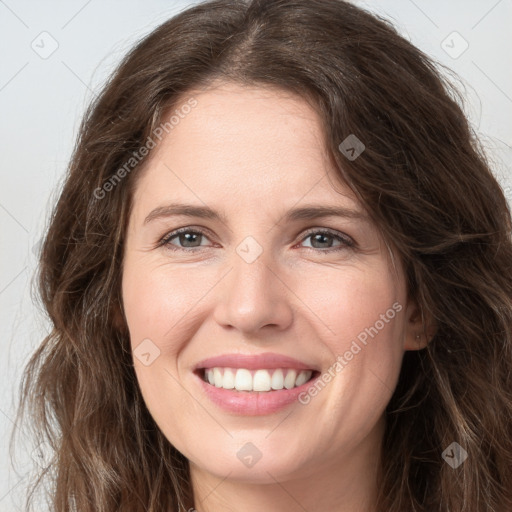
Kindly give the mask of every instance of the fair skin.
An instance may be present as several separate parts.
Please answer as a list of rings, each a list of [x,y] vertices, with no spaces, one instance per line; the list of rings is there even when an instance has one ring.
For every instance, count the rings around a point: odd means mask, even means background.
[[[297,512],[301,511],[374,512],[380,451],[384,429],[384,410],[396,385],[404,352],[424,346],[417,306],[407,298],[403,269],[398,258],[393,268],[386,244],[347,185],[342,185],[326,155],[319,117],[305,100],[282,91],[222,83],[214,88],[187,94],[199,103],[157,145],[136,185],[125,245],[122,286],[123,306],[133,350],[144,340],[160,352],[149,366],[134,357],[135,372],[148,409],[167,439],[189,459],[195,509],[201,512],[240,511]],[[224,409],[204,391],[206,384],[194,371],[198,361],[228,353],[251,355],[271,352],[299,359],[323,376],[339,356],[347,353],[353,341],[392,309],[394,313],[362,347],[306,405],[296,400],[276,410],[253,414]],[[225,221],[201,217],[163,216],[144,222],[152,210],[171,203],[207,206],[225,215]],[[284,220],[287,211],[304,206],[339,206],[362,215]],[[248,236],[263,250],[255,260],[248,262],[237,249]],[[161,238],[183,226],[193,233],[169,238],[166,246],[156,247]],[[251,455],[262,455],[250,468],[238,455],[244,445]],[[345,243],[346,236],[357,244],[353,248]],[[258,391],[232,391],[240,396]],[[330,230],[324,238],[316,232]],[[277,390],[258,393],[283,393]]]

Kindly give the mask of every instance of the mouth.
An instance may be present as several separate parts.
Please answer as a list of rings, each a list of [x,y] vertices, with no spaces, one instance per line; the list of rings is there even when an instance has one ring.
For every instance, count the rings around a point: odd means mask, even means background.
[[[206,383],[212,387],[244,393],[270,393],[293,389],[302,386],[318,377],[320,372],[313,369],[285,368],[259,369],[224,367],[217,367],[200,368],[196,369],[194,373]]]
[[[206,359],[197,363],[193,371],[201,394],[206,397],[217,407],[230,414],[248,416],[268,415],[275,413],[299,403],[299,396],[306,392],[309,387],[315,385],[315,380],[321,378],[320,366],[315,367],[311,362],[302,361],[282,354],[274,353],[249,354],[229,353]]]

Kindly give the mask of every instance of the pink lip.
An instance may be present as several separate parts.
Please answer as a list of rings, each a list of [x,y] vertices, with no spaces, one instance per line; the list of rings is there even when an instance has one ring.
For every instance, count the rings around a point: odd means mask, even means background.
[[[206,359],[200,362],[195,366],[195,370],[200,369],[218,367],[245,368],[250,370],[255,369],[266,369],[291,368],[301,370],[318,370],[313,366],[302,362],[296,359],[286,356],[274,353],[263,353],[254,355],[232,354],[226,354]]]
[[[228,412],[240,415],[249,416],[254,416],[270,414],[274,413],[286,407],[294,402],[298,402],[299,395],[307,390],[320,376],[320,372],[317,376],[300,386],[290,389],[285,389],[277,391],[260,392],[236,391],[218,388],[206,382],[198,375],[194,374],[203,391],[214,404]]]
[[[195,366],[194,373],[202,390],[215,405],[230,413],[247,416],[254,416],[274,413],[297,401],[299,395],[308,389],[320,375],[318,369],[313,366],[287,356],[273,353],[265,353],[256,355],[226,354],[206,359],[200,362]],[[228,390],[215,387],[202,379],[203,369],[216,367],[233,368],[245,368],[249,370],[262,369],[291,368],[299,370],[314,370],[318,375],[302,385],[291,389],[263,392],[253,392]]]

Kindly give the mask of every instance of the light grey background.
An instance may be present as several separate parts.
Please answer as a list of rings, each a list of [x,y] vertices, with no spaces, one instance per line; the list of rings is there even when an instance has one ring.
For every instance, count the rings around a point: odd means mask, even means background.
[[[132,44],[175,13],[196,2],[154,0],[144,1],[84,0],[52,1],[0,0],[0,173],[0,321],[2,356],[0,360],[0,382],[3,390],[0,399],[0,511],[19,510],[24,495],[27,475],[35,467],[32,452],[35,448],[29,441],[16,452],[16,471],[11,467],[8,442],[13,424],[19,382],[22,368],[45,334],[48,327],[41,313],[31,300],[31,285],[35,268],[35,253],[69,158],[84,108],[120,59]],[[512,199],[512,71],[510,54],[512,49],[512,0],[371,0],[356,3],[393,20],[400,32],[428,54],[457,72],[467,89],[468,109],[467,114],[482,139],[493,162],[495,173]]]

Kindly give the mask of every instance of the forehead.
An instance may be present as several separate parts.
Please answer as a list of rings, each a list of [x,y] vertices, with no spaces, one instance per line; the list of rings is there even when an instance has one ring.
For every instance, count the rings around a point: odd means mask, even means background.
[[[204,197],[205,202],[225,203],[226,199],[242,207],[261,209],[263,200],[268,205],[283,206],[283,201],[290,205],[302,200],[308,202],[341,201],[353,207],[357,202],[352,192],[342,184],[328,155],[320,118],[312,105],[303,98],[281,89],[249,87],[235,84],[221,84],[205,91],[191,91],[180,98],[163,120],[174,113],[192,97],[196,103],[195,107],[187,110],[154,150],[151,159],[141,175],[135,191],[135,201],[139,201],[150,195],[153,200],[162,195],[166,197],[185,194],[196,202]]]

